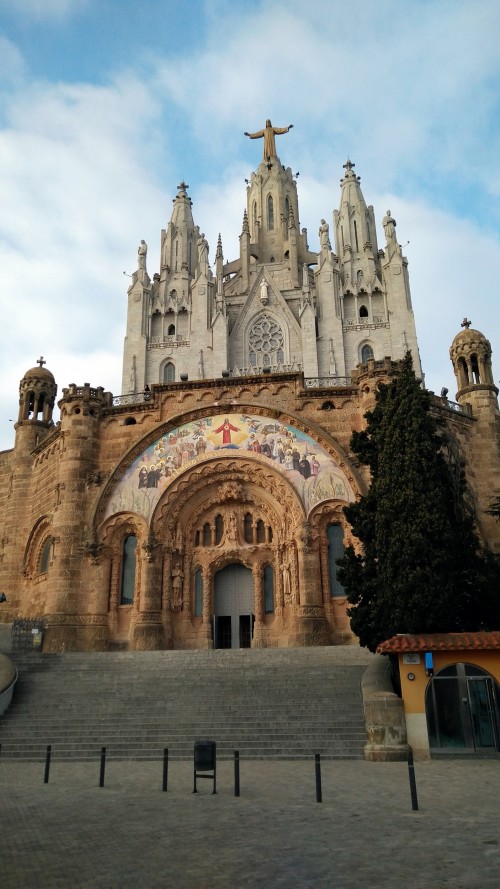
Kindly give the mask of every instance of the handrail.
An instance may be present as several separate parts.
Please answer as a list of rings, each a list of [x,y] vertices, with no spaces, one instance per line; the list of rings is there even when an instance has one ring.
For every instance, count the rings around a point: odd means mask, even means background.
[[[17,681],[19,676],[18,666],[14,665],[15,673],[13,679],[9,683],[0,693],[0,716],[7,710],[10,705],[12,699],[13,691],[15,685]]]

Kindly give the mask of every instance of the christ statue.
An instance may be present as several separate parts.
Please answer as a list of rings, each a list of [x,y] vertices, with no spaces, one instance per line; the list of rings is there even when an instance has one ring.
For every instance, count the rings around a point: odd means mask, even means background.
[[[288,133],[289,129],[293,128],[293,124],[291,124],[287,127],[283,128],[273,127],[270,120],[267,118],[265,128],[257,132],[253,133],[246,132],[243,134],[252,139],[263,138],[263,159],[266,160],[270,157],[276,157],[275,135],[284,134]]]

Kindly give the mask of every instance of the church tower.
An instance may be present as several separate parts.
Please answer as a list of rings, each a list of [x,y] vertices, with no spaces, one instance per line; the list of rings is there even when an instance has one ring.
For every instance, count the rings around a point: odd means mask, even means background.
[[[319,227],[319,252],[309,249],[307,229],[301,228],[296,174],[282,163],[276,151],[276,138],[287,134],[292,127],[273,127],[269,119],[262,130],[245,134],[252,139],[263,139],[263,158],[248,182],[238,258],[225,260],[220,236],[217,245],[213,272],[208,263],[208,245],[192,214],[192,203],[185,183],[180,183],[168,228],[161,233],[161,266],[151,281],[146,268],[146,245],[142,241],[138,253],[138,266],[128,292],[129,305],[123,369],[123,393],[141,393],[145,386],[168,383],[273,372],[303,371],[307,386],[346,385],[356,367],[370,360],[401,359],[409,349],[412,353],[417,376],[421,371],[406,261],[396,237],[396,222],[389,210],[384,217],[385,249],[378,248],[374,208],[367,205],[351,160],[345,163],[338,209],[333,212],[333,249],[329,223],[322,218]]]

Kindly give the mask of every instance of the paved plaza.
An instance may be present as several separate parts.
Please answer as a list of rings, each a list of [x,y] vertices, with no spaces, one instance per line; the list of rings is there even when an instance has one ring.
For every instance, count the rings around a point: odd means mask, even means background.
[[[314,762],[241,762],[241,797],[234,798],[233,762],[218,763],[217,795],[213,797],[211,781],[199,781],[199,794],[192,795],[192,763],[170,762],[168,792],[162,792],[162,763],[107,762],[104,788],[99,788],[99,760],[87,764],[52,761],[49,784],[43,784],[44,763],[17,763],[0,758],[1,828],[0,849],[0,884],[3,889],[179,889],[332,889],[485,889],[500,886],[499,760],[417,762],[415,767],[420,811],[412,812],[407,767],[405,763],[322,762],[323,803],[316,803]]]

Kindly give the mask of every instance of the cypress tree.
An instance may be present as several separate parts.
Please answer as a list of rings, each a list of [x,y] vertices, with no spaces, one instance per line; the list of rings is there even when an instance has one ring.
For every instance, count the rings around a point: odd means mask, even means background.
[[[444,428],[431,413],[431,397],[420,385],[414,374],[411,355],[407,352],[397,379],[379,390],[374,410],[366,415],[366,430],[352,435],[351,447],[362,463],[370,468],[372,480],[368,495],[345,509],[345,514],[362,546],[361,556],[349,546],[340,562],[338,576],[346,591],[352,628],[364,646],[374,650],[380,642],[398,633],[442,632],[489,629],[499,622],[497,589],[499,574],[496,560],[481,550],[470,509],[466,505],[460,471],[446,459]]]

